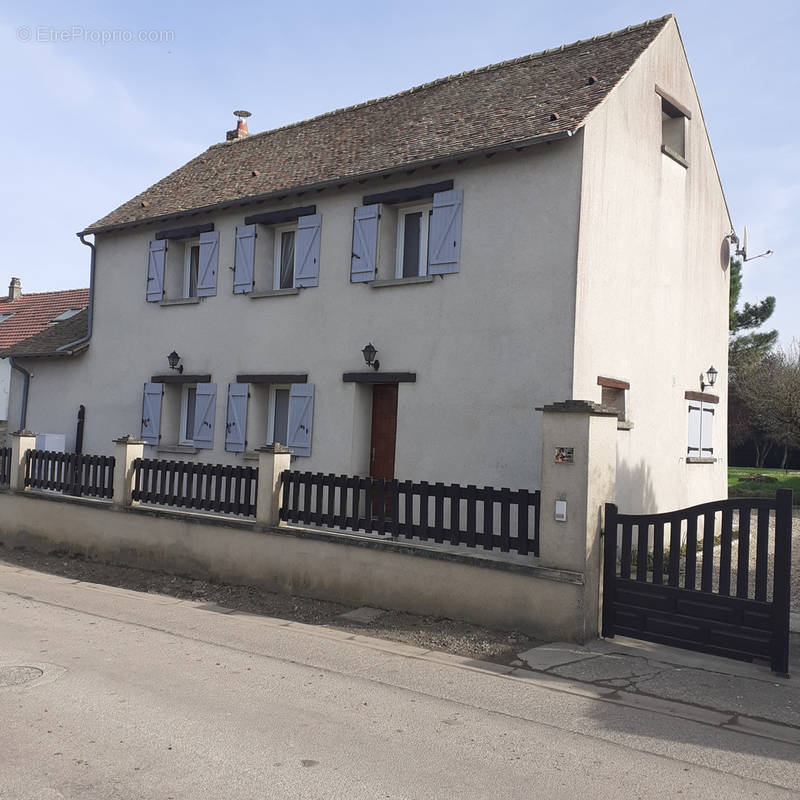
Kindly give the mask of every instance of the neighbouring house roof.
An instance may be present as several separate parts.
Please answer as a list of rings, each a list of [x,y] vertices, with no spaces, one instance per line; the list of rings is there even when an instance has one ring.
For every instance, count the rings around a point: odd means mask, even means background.
[[[75,351],[59,351],[60,347],[70,344],[86,336],[88,329],[88,308],[85,308],[77,314],[63,321],[47,327],[34,335],[0,350],[0,358],[11,356],[30,358],[31,357],[52,357],[70,356],[86,347],[85,345]]]
[[[83,233],[104,231],[199,209],[217,208],[232,200],[261,199],[283,192],[324,185],[436,162],[441,159],[508,147],[546,137],[571,134],[581,126],[590,112],[604,99],[673,16],[669,15],[623,30],[436,80],[394,95],[351,106],[283,127],[216,145],[87,228]]]
[[[49,292],[24,294],[16,299],[0,298],[0,335],[0,348],[8,348],[48,328],[52,325],[57,317],[70,310],[79,310],[85,308],[89,301],[89,288],[82,288]]]

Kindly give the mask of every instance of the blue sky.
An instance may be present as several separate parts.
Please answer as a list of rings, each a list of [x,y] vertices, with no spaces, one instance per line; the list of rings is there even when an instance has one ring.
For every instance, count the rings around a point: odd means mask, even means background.
[[[262,3],[245,1],[236,3],[34,3],[0,6],[0,102],[4,111],[0,139],[3,157],[0,208],[7,234],[3,251],[6,277],[20,276],[25,292],[88,285],[88,252],[73,234],[224,137],[233,124],[232,109],[245,108],[253,113],[249,129],[260,131],[471,68],[618,29],[669,12],[676,13],[698,89],[730,209],[738,232],[747,225],[751,254],[771,247],[776,254],[745,265],[743,300],[775,294],[778,305],[773,319],[784,344],[800,336],[800,284],[795,276],[798,264],[790,241],[800,213],[800,151],[798,147],[800,73],[794,59],[800,28],[800,13],[793,2],[613,2],[463,1],[422,5],[351,2]],[[152,42],[97,41],[114,30],[157,39]]]

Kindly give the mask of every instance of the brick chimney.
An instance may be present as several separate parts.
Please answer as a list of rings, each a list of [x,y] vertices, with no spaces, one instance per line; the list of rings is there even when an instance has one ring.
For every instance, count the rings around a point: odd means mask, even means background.
[[[21,284],[21,280],[17,277],[12,277],[10,281],[8,293],[8,299],[11,301],[18,299],[22,295]]]
[[[234,111],[234,115],[238,118],[236,129],[226,132],[226,141],[230,141],[245,138],[250,136],[246,119],[252,114],[250,112],[242,110]]]

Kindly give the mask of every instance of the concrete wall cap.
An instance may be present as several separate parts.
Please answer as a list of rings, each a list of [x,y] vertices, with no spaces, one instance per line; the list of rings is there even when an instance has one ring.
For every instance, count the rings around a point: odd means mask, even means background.
[[[141,440],[134,436],[130,434],[125,435],[113,440],[114,444],[148,444],[143,440]]]
[[[38,434],[26,429],[21,429],[11,433],[11,436],[16,437],[34,437]]]
[[[283,445],[278,443],[266,445],[258,448],[257,447],[255,452],[262,453],[287,454],[291,454],[291,450]]]

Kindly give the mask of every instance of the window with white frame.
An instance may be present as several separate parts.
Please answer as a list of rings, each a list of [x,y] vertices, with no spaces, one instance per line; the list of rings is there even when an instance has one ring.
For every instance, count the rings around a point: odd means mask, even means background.
[[[432,204],[424,204],[397,209],[397,234],[395,268],[395,277],[399,279],[422,276],[428,274],[428,251],[429,223],[432,210]]]
[[[219,248],[219,234],[211,230],[196,234],[197,228],[192,228],[189,235],[182,231],[167,232],[173,237],[153,240],[149,244],[146,298],[148,302],[178,302],[216,295]]]
[[[314,385],[307,382],[286,384],[282,380],[290,378],[292,374],[239,374],[236,381],[228,385],[228,397],[225,449],[232,452],[246,452],[266,444],[281,444],[291,449],[293,455],[307,456],[311,454],[314,396]]]
[[[194,438],[197,398],[197,385],[185,384],[182,386],[181,399],[181,405],[179,429],[178,444],[189,446],[194,446]]]
[[[352,283],[369,283],[376,287],[415,282],[426,276],[445,275],[459,272],[461,242],[463,189],[452,187],[453,181],[445,181],[439,184],[431,184],[364,196],[364,205],[354,208],[350,279]]]
[[[271,444],[279,443],[283,445],[288,445],[289,405],[291,386],[287,385],[271,385],[269,389],[267,420],[266,443]]]
[[[216,409],[216,384],[211,382],[165,383],[155,375],[153,381],[145,383],[142,404],[141,437],[146,443],[167,449],[177,447],[192,447],[200,449],[214,449],[214,429]]]
[[[295,288],[295,243],[297,228],[297,223],[289,225],[276,226],[273,233],[274,241],[273,264],[273,282],[272,289],[277,290]]]
[[[315,206],[247,216],[245,225],[236,226],[233,290],[234,294],[251,294],[258,296],[293,293],[297,290],[318,285],[322,216],[315,213]],[[301,215],[292,217],[293,212]]]
[[[198,275],[200,251],[199,239],[192,239],[183,241],[183,279],[180,292],[180,296],[184,298],[192,298],[197,296]]]

